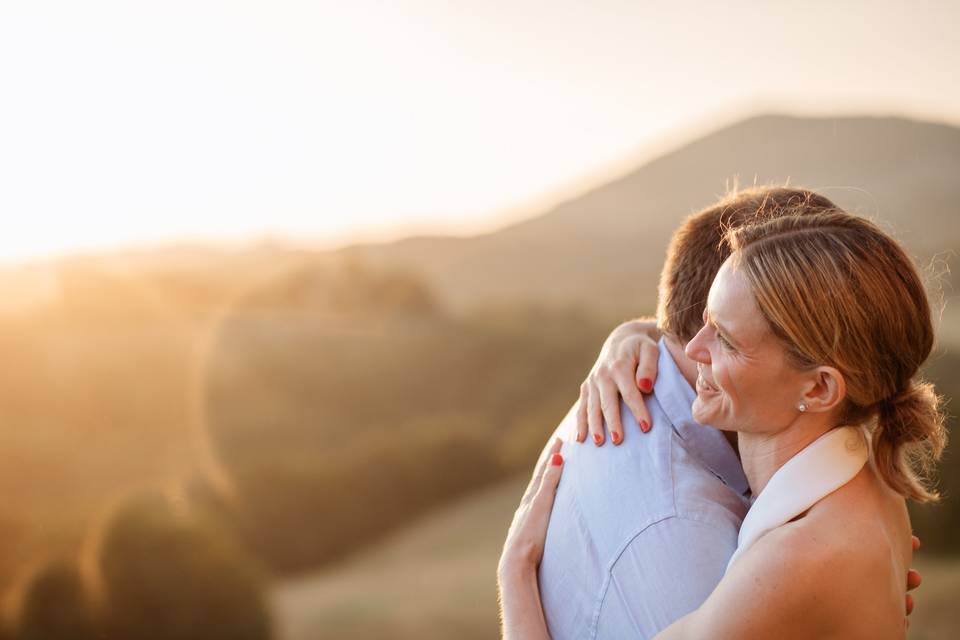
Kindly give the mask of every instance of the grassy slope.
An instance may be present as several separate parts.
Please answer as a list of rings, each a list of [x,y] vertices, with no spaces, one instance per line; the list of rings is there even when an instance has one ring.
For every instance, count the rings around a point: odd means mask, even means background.
[[[303,640],[327,637],[348,638],[489,638],[497,636],[497,613],[495,583],[495,568],[505,534],[526,478],[507,481],[421,519],[371,550],[331,570],[278,584],[273,594],[277,617],[286,640]]]
[[[502,541],[527,478],[515,478],[417,521],[377,547],[334,569],[278,584],[272,593],[283,640],[311,640],[323,638],[492,638],[498,636],[494,572]],[[921,554],[916,563],[925,580],[917,593],[916,611],[911,619],[910,638],[920,640],[951,637],[960,627],[960,613],[954,600],[960,591],[960,561],[925,557]]]

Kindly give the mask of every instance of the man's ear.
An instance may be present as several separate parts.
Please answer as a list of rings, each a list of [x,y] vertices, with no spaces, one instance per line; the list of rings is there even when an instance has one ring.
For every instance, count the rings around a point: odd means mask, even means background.
[[[806,406],[806,410],[810,412],[828,412],[836,408],[844,401],[846,394],[846,389],[844,377],[836,368],[828,366],[818,366],[810,372],[810,382],[804,395],[802,401]]]

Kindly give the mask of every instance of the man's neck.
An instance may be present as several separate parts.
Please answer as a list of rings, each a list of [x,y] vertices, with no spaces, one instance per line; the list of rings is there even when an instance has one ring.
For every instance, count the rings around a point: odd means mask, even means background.
[[[820,414],[806,414],[799,416],[786,428],[774,434],[742,432],[738,434],[739,449],[742,465],[753,495],[759,495],[776,471],[799,452],[825,433],[832,427],[831,416]]]
[[[673,360],[683,376],[690,385],[695,388],[698,375],[697,363],[686,356],[684,345],[671,336],[664,336],[664,342]]]
[[[695,361],[687,357],[684,346],[672,336],[664,335],[664,342],[674,362],[686,381],[694,388],[696,387],[696,381],[699,375],[697,365]],[[721,431],[736,453],[738,450],[737,433],[733,431]]]

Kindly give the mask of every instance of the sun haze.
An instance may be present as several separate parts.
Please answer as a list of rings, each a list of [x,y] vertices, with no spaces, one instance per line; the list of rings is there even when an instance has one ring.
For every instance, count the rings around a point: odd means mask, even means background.
[[[0,258],[14,259],[66,251],[187,239],[236,240],[267,234],[321,243],[394,236],[415,231],[474,232],[526,215],[722,121],[755,112],[895,114],[960,124],[960,85],[954,81],[960,46],[951,32],[960,15],[956,6],[940,3],[803,3],[786,9],[752,2],[647,4],[609,0],[589,3],[522,0],[508,3],[390,2],[235,2],[200,0],[145,3],[93,0],[86,2],[3,2],[0,18],[0,210],[7,224],[0,240]]]

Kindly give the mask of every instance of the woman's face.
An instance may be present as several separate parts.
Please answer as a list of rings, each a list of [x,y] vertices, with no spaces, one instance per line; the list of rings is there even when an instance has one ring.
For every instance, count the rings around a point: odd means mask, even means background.
[[[686,346],[686,355],[698,363],[697,396],[692,408],[694,417],[698,422],[726,430],[760,433],[774,433],[785,429],[799,415],[798,408],[810,377],[788,363],[786,351],[769,327],[759,308],[744,276],[731,266],[729,259],[720,269],[711,287],[704,315],[704,326]]]

